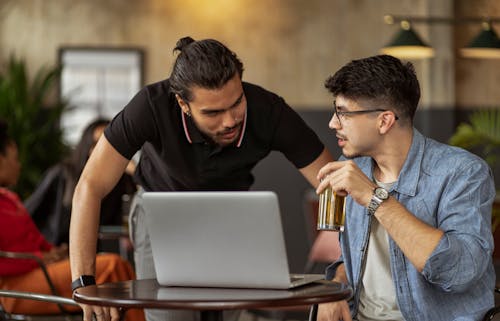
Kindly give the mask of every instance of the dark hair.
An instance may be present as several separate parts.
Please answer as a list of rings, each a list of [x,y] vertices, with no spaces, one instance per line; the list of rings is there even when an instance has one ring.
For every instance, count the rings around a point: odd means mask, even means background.
[[[178,51],[180,52],[176,59],[169,79],[172,90],[188,103],[193,98],[191,90],[193,86],[209,89],[219,89],[238,73],[241,79],[243,72],[243,65],[235,53],[230,50],[220,42],[213,39],[208,39],[196,41],[189,37],[183,37],[177,43],[174,52]]]
[[[107,119],[99,118],[86,125],[88,126],[84,129],[80,140],[71,154],[68,159],[65,160],[66,165],[68,166],[72,176],[78,180],[89,157],[89,151],[93,148],[95,144],[94,139],[94,133],[95,129],[103,126],[107,126],[111,122]]]
[[[8,125],[6,121],[2,119],[0,119],[0,154],[5,155],[6,155],[7,151],[7,146],[8,146],[13,143],[13,141],[9,135],[8,130]]]
[[[420,88],[414,67],[409,61],[405,65],[397,58],[387,55],[380,55],[358,60],[354,60],[343,67],[332,76],[326,80],[325,86],[334,96],[341,95],[349,99],[372,99],[381,105],[372,107],[393,109],[399,118],[403,118],[412,122],[420,97]]]

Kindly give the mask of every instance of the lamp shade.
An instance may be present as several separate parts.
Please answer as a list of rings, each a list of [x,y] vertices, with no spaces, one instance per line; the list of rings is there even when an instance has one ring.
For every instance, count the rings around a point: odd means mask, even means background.
[[[410,24],[404,25],[402,23],[402,27],[393,39],[384,47],[380,51],[381,53],[391,55],[399,58],[412,59],[418,59],[429,58],[434,56],[434,49],[424,43],[421,39],[413,30],[409,25]]]
[[[474,38],[467,47],[461,49],[460,52],[463,57],[472,58],[500,59],[500,40],[498,36],[489,23],[483,23],[483,28],[479,35]]]

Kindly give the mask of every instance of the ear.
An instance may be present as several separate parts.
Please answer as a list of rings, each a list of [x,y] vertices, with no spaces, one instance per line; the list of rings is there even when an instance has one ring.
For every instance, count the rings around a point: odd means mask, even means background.
[[[181,109],[186,115],[191,116],[190,108],[188,104],[177,94],[175,94],[176,99]]]
[[[389,111],[384,111],[386,112],[382,112],[379,116],[379,123],[378,121],[379,130],[380,134],[385,134],[395,125],[396,119],[395,115],[393,112]]]

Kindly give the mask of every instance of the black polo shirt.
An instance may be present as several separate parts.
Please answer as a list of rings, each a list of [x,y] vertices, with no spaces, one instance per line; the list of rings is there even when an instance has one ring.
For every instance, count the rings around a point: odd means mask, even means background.
[[[305,123],[296,112],[291,109],[282,98],[258,86],[243,82],[243,88],[247,102],[247,109],[244,126],[239,140],[233,145],[222,148],[209,143],[198,130],[190,118],[183,115],[167,79],[160,82],[148,85],[139,92],[112,121],[105,131],[106,138],[119,153],[129,159],[142,147],[141,157],[135,174],[137,182],[147,191],[227,190],[248,190],[255,179],[251,173],[256,164],[273,150],[281,151],[298,169],[307,166],[319,156],[324,147],[318,137]]]

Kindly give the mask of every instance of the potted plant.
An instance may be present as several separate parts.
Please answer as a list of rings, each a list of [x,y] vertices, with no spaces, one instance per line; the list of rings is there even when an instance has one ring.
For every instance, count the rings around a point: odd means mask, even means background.
[[[500,109],[491,109],[489,110],[480,110],[472,113],[469,118],[470,123],[463,123],[458,126],[456,131],[450,139],[450,144],[467,149],[475,153],[484,159],[490,166],[494,172],[500,171]],[[492,228],[494,232],[500,223],[500,191],[497,186],[497,195],[492,212]]]
[[[66,106],[66,102],[54,98],[55,90],[61,71],[61,67],[45,68],[40,68],[36,73],[32,81],[29,79],[24,60],[11,56],[7,64],[0,72],[0,117],[8,122],[10,135],[15,139],[18,146],[20,161],[22,165],[22,169],[18,184],[15,189],[23,199],[28,196],[39,182],[45,170],[62,158],[67,149],[62,140],[62,131],[60,127],[60,117]]]

